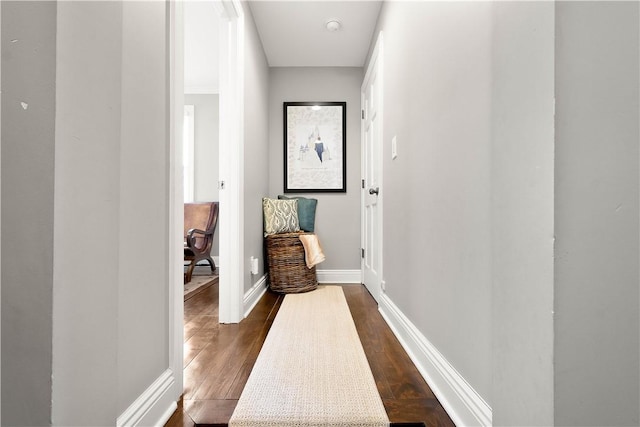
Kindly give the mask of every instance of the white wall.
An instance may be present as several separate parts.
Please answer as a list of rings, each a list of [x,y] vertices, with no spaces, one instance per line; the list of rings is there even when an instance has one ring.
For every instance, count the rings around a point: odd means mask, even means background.
[[[52,2],[2,2],[2,125],[2,228],[1,232],[2,246],[2,417],[3,425],[49,425],[51,417],[51,398],[52,328],[54,209],[54,150],[56,32],[56,4]],[[27,110],[22,107],[21,102],[27,103]]]
[[[555,257],[555,425],[639,425],[639,377],[638,237],[639,199],[638,144],[639,14],[637,2],[563,2],[556,4],[556,100],[555,205],[556,240]]]
[[[491,345],[491,289],[492,285],[491,238],[491,96],[492,86],[491,25],[492,9],[490,3],[458,2],[388,2],[383,5],[376,32],[384,30],[384,117],[383,128],[384,218],[384,271],[387,295],[420,331],[487,402],[492,404]],[[390,142],[397,135],[398,157],[392,161]]]
[[[192,1],[188,0],[183,2],[184,20],[184,79],[185,93],[204,94],[213,94],[219,92],[219,33],[220,19],[213,1]]]
[[[194,160],[195,176],[194,183],[195,201],[219,201],[218,185],[219,169],[218,161],[219,133],[219,94],[185,94],[185,105],[194,105],[195,114],[194,123],[195,127],[194,136],[195,141],[194,154]]]
[[[491,297],[492,325],[491,332],[493,425],[512,426],[518,425],[539,426],[553,426],[553,294],[554,122],[554,4],[550,2],[497,2],[493,4],[492,45],[492,148],[491,152],[492,280]]]
[[[194,153],[194,184],[195,202],[219,201],[219,192],[218,188],[219,170],[219,94],[185,94],[185,105],[194,105],[194,124],[195,128],[194,135],[195,142]],[[211,253],[214,257],[219,254],[219,233],[215,232]]]
[[[360,270],[360,144],[360,88],[364,77],[362,68],[344,67],[277,67],[271,69],[269,107],[269,188],[268,196],[275,198],[284,191],[283,176],[283,102],[310,101],[346,101],[347,128],[347,172],[346,193],[305,193],[299,195],[318,199],[316,215],[316,230],[327,259],[316,268],[324,270]]]
[[[262,199],[268,193],[269,175],[269,145],[268,141],[269,129],[269,111],[268,107],[269,87],[269,70],[265,54],[249,7],[243,2],[243,10],[245,14],[244,55],[245,76],[244,81],[244,201],[244,261],[244,291],[250,289],[264,274],[263,263],[259,262],[259,273],[255,275],[250,275],[250,265],[249,261],[251,256],[263,259],[263,232]]]

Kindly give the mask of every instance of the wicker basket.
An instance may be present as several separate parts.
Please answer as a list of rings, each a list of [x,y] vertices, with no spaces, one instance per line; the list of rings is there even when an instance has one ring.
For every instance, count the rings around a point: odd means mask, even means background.
[[[305,233],[283,233],[269,235],[265,238],[266,244],[269,273],[270,288],[275,292],[282,293],[300,293],[315,290],[318,286],[315,266],[310,269],[306,267],[304,247],[298,236]]]

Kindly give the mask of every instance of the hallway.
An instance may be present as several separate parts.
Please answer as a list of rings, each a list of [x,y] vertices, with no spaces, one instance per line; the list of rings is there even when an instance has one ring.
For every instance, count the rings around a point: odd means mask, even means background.
[[[234,97],[237,120],[221,119],[237,136],[235,163],[218,178],[236,197],[238,212],[221,227],[220,240],[234,243],[234,257],[221,265],[238,276],[229,295],[222,277],[221,296],[239,321],[252,306],[267,278],[263,267],[251,275],[250,257],[264,261],[262,198],[282,195],[285,172],[283,102],[347,102],[346,194],[319,193],[316,229],[327,257],[317,274],[324,283],[361,283],[362,109],[361,86],[376,39],[383,40],[381,141],[382,255],[380,311],[457,425],[640,425],[640,36],[640,2],[383,1],[366,34],[331,4],[349,6],[365,2],[246,2],[224,1],[236,14],[236,32],[228,44],[239,48]],[[0,1],[2,20],[2,307],[2,426],[164,425],[184,390],[182,257],[180,149],[183,96],[179,68],[180,2]],[[186,405],[198,419],[208,401],[232,404],[268,324],[275,299],[238,325],[218,325],[201,316],[191,324],[186,376],[197,376]],[[301,40],[283,29],[300,23],[298,10],[283,13],[278,6],[297,7],[308,3],[326,7],[298,31],[328,40],[325,51],[333,60],[346,52],[345,36],[364,35],[365,42],[355,64],[316,62],[319,55],[302,42],[314,63],[294,64],[271,56],[263,22],[294,43]],[[388,328],[375,326],[371,338],[373,370],[385,373],[380,386],[391,414],[399,400],[434,402],[430,394],[413,383],[418,371],[405,372],[386,351]],[[383,321],[364,300],[370,326]],[[324,23],[341,17],[342,30],[329,32]],[[207,345],[213,339],[230,346]]]
[[[166,427],[221,426],[227,424],[283,299],[282,295],[267,292],[248,317],[239,324],[221,325],[217,320],[218,286],[215,285],[185,301],[184,395],[177,411],[167,423]],[[423,423],[427,426],[454,426],[452,422],[381,316],[373,299],[362,285],[344,285],[343,289],[386,410],[392,423]]]

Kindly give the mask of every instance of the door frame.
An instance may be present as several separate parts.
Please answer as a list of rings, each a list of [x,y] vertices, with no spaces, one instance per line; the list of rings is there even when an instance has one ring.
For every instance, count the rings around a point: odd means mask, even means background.
[[[243,156],[244,146],[243,123],[244,101],[243,79],[244,75],[244,14],[239,0],[212,0],[220,17],[220,32],[223,37],[220,41],[220,151],[219,156],[220,168],[220,181],[226,183],[220,191],[220,263],[225,271],[220,276],[219,318],[221,323],[239,323],[243,316],[243,286],[242,263],[244,247],[243,230],[243,191],[244,181]],[[167,1],[169,15],[169,58],[167,70],[169,109],[168,113],[169,143],[169,166],[168,259],[169,365],[173,372],[176,397],[183,393],[183,355],[184,325],[183,279],[183,227],[184,217],[182,163],[182,127],[184,104],[184,15],[182,2]]]
[[[168,277],[169,339],[169,365],[173,372],[174,380],[174,395],[178,397],[183,394],[183,362],[184,318],[183,287],[179,285],[183,282],[183,240],[184,208],[183,204],[182,147],[182,134],[183,126],[181,118],[184,114],[184,22],[183,6],[182,2],[166,2],[169,10],[169,46],[168,83],[169,113],[168,117],[169,139],[169,184]]]
[[[244,25],[244,14],[240,0],[216,0],[214,4],[220,18],[220,49],[219,53],[220,71],[220,96],[219,121],[220,125],[219,162],[220,225],[219,230],[220,263],[224,271],[219,280],[219,323],[239,323],[244,317],[243,303],[244,295],[244,196]]]
[[[383,32],[380,31],[377,38],[371,57],[368,64],[361,88],[361,110],[366,111],[366,89],[374,72],[376,73],[380,88],[378,92],[377,106],[379,126],[378,163],[374,165],[377,170],[378,179],[378,183],[380,190],[378,197],[378,227],[377,234],[378,238],[375,243],[378,249],[379,282],[373,291],[367,287],[376,301],[379,302],[382,294],[385,290],[385,285],[383,277],[383,210],[384,202],[383,179],[383,147],[384,143],[383,136],[383,108],[384,104],[383,99]],[[361,125],[361,170],[363,175],[365,173],[368,160],[366,156],[365,143],[366,145],[365,126],[365,118],[362,116]],[[361,248],[365,249],[365,192],[366,188],[361,188]],[[364,256],[361,259],[361,283],[365,283],[364,277],[365,273]]]

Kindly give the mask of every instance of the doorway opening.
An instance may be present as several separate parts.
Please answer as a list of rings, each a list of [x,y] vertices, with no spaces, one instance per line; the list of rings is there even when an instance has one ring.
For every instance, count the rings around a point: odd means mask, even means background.
[[[220,18],[213,2],[199,1],[188,1],[183,3],[184,31],[184,108],[183,135],[183,190],[185,203],[219,202],[219,100],[220,96],[219,79],[219,48]],[[217,290],[221,268],[219,259],[220,249],[218,229],[214,233],[210,254],[217,268],[213,273],[208,263],[203,261],[196,265],[192,275],[184,286],[184,300],[212,286]]]
[[[239,323],[243,316],[243,287],[241,267],[242,255],[244,250],[243,233],[243,171],[241,162],[244,142],[242,133],[244,104],[243,91],[243,37],[244,27],[242,7],[238,0],[210,0],[212,1],[172,2],[168,5],[170,12],[170,57],[169,68],[171,141],[170,146],[170,191],[171,208],[169,214],[171,248],[168,256],[170,297],[169,302],[171,333],[169,338],[171,350],[170,361],[175,377],[175,385],[181,394],[184,388],[184,322],[183,267],[183,251],[178,245],[184,238],[183,221],[184,217],[183,136],[185,96],[185,28],[188,24],[185,19],[185,7],[197,6],[209,7],[207,14],[211,17],[211,10],[215,11],[211,19],[218,19],[218,58],[216,66],[218,73],[218,144],[217,161],[208,156],[209,166],[217,165],[217,178],[211,178],[211,170],[203,172],[209,177],[200,193],[198,181],[198,167],[199,157],[195,140],[198,129],[198,112],[206,112],[206,108],[198,108],[197,99],[189,101],[194,105],[194,145],[193,198],[214,197],[217,190],[220,209],[216,233],[218,237],[216,261],[220,267],[218,308],[218,322],[223,323]],[[199,90],[212,92],[211,88]]]
[[[177,142],[174,154],[184,159],[176,172],[175,203],[182,207],[182,201],[219,201],[220,214],[211,254],[217,266],[221,266],[219,307],[221,323],[238,323],[242,318],[242,273],[240,268],[244,242],[242,237],[243,199],[243,173],[241,159],[243,148],[243,39],[244,23],[241,3],[237,0],[181,1],[174,12],[177,23],[175,30],[172,81],[175,113],[173,125]]]

